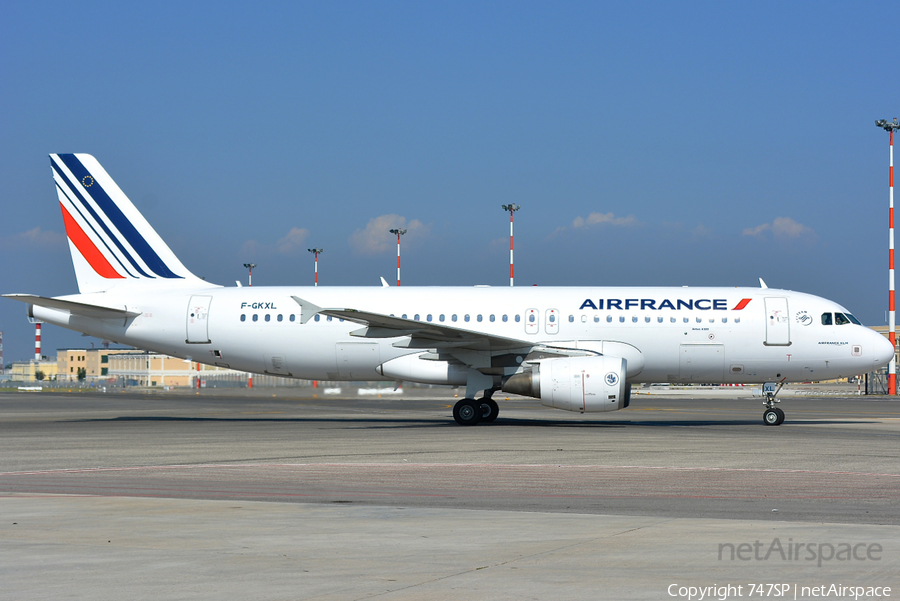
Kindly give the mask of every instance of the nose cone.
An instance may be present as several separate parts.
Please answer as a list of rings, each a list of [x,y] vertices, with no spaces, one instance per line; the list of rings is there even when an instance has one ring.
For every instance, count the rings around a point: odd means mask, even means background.
[[[875,367],[881,367],[888,364],[893,359],[895,351],[894,347],[887,338],[873,331],[874,339],[873,344],[875,359],[874,363]]]

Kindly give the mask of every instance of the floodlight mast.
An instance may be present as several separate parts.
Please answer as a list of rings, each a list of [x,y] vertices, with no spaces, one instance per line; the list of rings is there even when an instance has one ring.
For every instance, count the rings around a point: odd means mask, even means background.
[[[314,270],[315,268],[314,284],[316,287],[318,282],[317,273],[317,265],[318,255],[324,251],[320,248],[311,248],[307,250],[315,255],[314,265],[315,264]]]
[[[401,284],[401,274],[400,259],[401,255],[400,248],[400,240],[401,236],[407,233],[408,229],[402,229],[397,228],[393,229],[390,229],[389,232],[397,236],[397,286],[399,287]]]
[[[514,204],[503,204],[501,206],[504,211],[508,211],[510,215],[510,287],[514,286],[514,261],[513,250],[514,246],[513,241],[514,240],[513,233],[513,216],[514,212],[520,209],[520,205]]]
[[[889,146],[890,150],[889,175],[889,299],[889,339],[895,350],[895,354],[889,363],[888,384],[888,395],[897,395],[896,374],[895,294],[894,253],[894,213],[893,190],[893,141],[894,131],[900,129],[900,124],[895,117],[892,122],[882,119],[876,121],[876,126],[888,131],[890,135]]]
[[[258,266],[254,263],[244,263],[243,266],[248,269],[248,287],[252,287],[252,269]]]

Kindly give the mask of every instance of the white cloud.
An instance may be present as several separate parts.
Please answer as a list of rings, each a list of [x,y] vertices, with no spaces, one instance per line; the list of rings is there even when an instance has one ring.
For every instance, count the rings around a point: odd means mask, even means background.
[[[743,235],[752,236],[759,236],[769,233],[772,237],[781,239],[798,238],[808,234],[814,233],[812,229],[788,217],[779,217],[774,219],[772,223],[766,223],[753,227],[743,229]]]
[[[609,224],[619,226],[626,226],[638,224],[636,218],[632,215],[625,217],[615,217],[614,213],[602,213],[594,212],[589,214],[587,218],[579,216],[574,219],[572,223],[572,228],[581,228],[601,224]]]
[[[292,227],[286,236],[278,240],[276,244],[276,247],[279,253],[287,254],[299,249],[309,235],[309,230],[305,228]]]
[[[42,230],[39,226],[27,231],[0,237],[0,246],[6,249],[27,249],[32,250],[44,248],[52,248],[64,245],[67,239],[65,235],[58,232]]]
[[[252,239],[244,242],[241,247],[241,255],[251,258],[267,255],[271,255],[275,252],[282,254],[291,254],[303,248],[303,244],[310,233],[308,229],[304,228],[292,227],[288,233],[273,244],[265,244]]]
[[[707,228],[704,224],[700,223],[691,231],[691,235],[695,238],[706,238],[712,236],[712,229]]]
[[[407,233],[402,237],[402,242],[413,241],[426,235],[430,228],[417,219],[407,222],[406,218],[395,214],[388,214],[370,219],[368,223],[364,229],[358,229],[350,236],[349,241],[351,245],[359,254],[376,254],[396,249],[396,236],[390,233],[389,229],[406,229]]]

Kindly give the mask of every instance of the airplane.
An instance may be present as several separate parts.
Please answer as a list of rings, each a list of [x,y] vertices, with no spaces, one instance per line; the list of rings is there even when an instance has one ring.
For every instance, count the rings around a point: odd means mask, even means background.
[[[52,298],[26,294],[3,295],[27,303],[29,317],[118,343],[236,370],[310,380],[401,381],[465,387],[465,397],[453,406],[454,421],[465,426],[494,422],[500,409],[492,394],[500,391],[538,398],[544,406],[581,413],[608,412],[629,407],[633,383],[716,383],[751,384],[835,379],[876,370],[894,359],[894,346],[835,302],[805,293],[775,289],[726,287],[392,287],[384,285],[368,287],[223,287],[198,278],[185,267],[94,157],[87,154],[50,154],[51,166],[80,293]],[[786,414],[776,405],[779,388],[766,394],[763,424],[781,425]]]

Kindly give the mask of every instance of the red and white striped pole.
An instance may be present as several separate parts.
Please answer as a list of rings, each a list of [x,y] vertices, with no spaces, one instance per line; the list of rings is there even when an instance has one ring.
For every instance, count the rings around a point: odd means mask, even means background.
[[[894,262],[894,214],[893,191],[893,128],[890,132],[890,155],[889,178],[889,340],[896,349],[895,320],[895,285]],[[888,386],[888,395],[896,395],[896,360],[893,356],[889,365]]]
[[[514,286],[514,243],[513,216],[514,212],[520,209],[520,205],[512,204],[506,205],[505,203],[502,207],[505,211],[509,211],[510,217],[510,287]]]
[[[893,134],[895,130],[900,129],[900,124],[896,118],[891,123],[886,120],[876,120],[876,125],[888,131],[890,135],[889,146],[890,150],[889,175],[889,300],[889,340],[896,350],[895,317],[895,286],[894,263],[894,213],[893,190]],[[896,376],[896,358],[892,356],[888,371],[888,395],[897,395]]]
[[[397,238],[397,284],[398,288],[401,284],[400,269],[401,258],[400,249],[400,240],[402,235],[406,233],[409,230],[403,229],[398,228],[389,230],[391,233],[396,234]]]
[[[248,269],[248,286],[252,288],[252,269],[257,266],[257,264],[251,263],[246,263],[245,262],[244,267]]]
[[[307,250],[314,254],[314,284],[316,287],[318,283],[318,279],[317,275],[318,273],[317,266],[318,254],[322,253],[324,249],[316,248],[312,248]]]
[[[41,348],[41,336],[42,322],[37,321],[35,324],[35,361],[39,361],[42,359]]]

